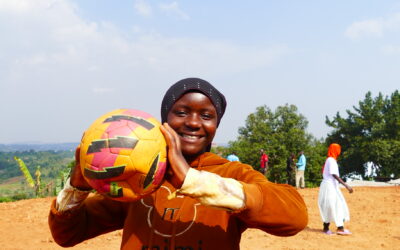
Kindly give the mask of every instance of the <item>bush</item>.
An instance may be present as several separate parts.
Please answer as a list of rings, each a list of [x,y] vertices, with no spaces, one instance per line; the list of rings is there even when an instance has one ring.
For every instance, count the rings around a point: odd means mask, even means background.
[[[27,194],[25,193],[17,193],[12,196],[11,197],[12,200],[15,201],[20,200],[32,198]]]
[[[0,203],[5,202],[12,202],[13,201],[11,197],[0,197]]]

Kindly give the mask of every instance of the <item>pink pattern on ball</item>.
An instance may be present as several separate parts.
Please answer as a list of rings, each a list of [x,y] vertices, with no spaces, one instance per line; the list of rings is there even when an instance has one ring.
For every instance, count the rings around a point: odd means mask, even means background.
[[[152,185],[159,185],[162,181],[164,177],[166,170],[166,166],[167,166],[166,162],[159,162],[157,171],[156,171]]]

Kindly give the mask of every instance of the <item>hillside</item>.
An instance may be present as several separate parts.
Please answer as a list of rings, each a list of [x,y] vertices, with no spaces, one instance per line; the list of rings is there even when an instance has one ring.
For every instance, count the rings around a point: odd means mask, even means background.
[[[24,143],[26,144],[20,143],[22,144],[0,144],[0,152],[6,152],[25,151],[73,151],[79,143]]]
[[[47,190],[42,194],[45,195],[49,192],[54,195],[55,188],[61,181],[61,173],[68,172],[69,168],[68,166],[74,161],[74,151],[69,150],[57,151],[38,151],[31,150],[27,151],[0,152],[0,198],[10,198],[15,199],[33,197],[34,189],[29,187],[28,186],[17,162],[14,158],[15,157],[22,159],[27,167],[32,178],[36,179],[35,173],[40,165],[41,190]]]

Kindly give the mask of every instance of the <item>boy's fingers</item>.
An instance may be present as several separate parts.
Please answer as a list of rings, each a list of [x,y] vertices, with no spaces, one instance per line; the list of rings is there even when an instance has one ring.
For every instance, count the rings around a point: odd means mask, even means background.
[[[171,146],[177,147],[179,150],[180,146],[180,140],[178,134],[170,127],[168,123],[164,123],[163,126],[163,127],[167,132],[170,140]]]
[[[163,134],[168,146],[171,146],[174,142],[174,140],[172,134],[171,134],[169,129],[166,125],[166,123],[164,123],[161,127],[160,125],[160,129]]]

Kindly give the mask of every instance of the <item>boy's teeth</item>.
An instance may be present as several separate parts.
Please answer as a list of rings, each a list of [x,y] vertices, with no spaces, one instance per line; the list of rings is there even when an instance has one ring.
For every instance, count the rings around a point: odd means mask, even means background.
[[[186,138],[194,139],[199,138],[197,136],[185,135],[182,136]]]

